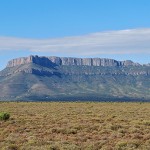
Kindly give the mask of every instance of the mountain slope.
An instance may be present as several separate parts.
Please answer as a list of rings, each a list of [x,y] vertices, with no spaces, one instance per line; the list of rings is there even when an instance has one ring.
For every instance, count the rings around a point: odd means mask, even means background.
[[[142,65],[135,63],[131,61],[124,61],[120,62],[115,60],[109,59],[101,59],[97,58],[93,59],[89,58],[84,59],[78,58],[70,58],[50,57],[46,57],[31,56],[24,58],[20,58],[9,61],[6,68],[0,72],[0,100],[60,100],[125,100],[133,100],[150,101],[150,65]]]

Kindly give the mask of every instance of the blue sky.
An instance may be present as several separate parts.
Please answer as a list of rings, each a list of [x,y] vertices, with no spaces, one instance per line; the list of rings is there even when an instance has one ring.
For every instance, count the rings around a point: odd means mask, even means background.
[[[0,0],[0,69],[4,68],[7,61],[13,58],[31,55],[31,54],[44,55],[70,56],[73,57],[107,57],[120,60],[129,59],[143,63],[148,63],[150,54],[148,49],[150,45],[148,43],[150,39],[149,37],[150,19],[150,0]],[[87,48],[88,42],[91,43],[91,38],[93,43]],[[123,39],[118,41],[117,37]],[[100,42],[101,46],[97,46]],[[102,38],[106,35],[106,38]],[[130,41],[126,40],[130,38]],[[93,42],[97,40],[97,43]],[[32,46],[31,43],[35,43]],[[110,46],[105,47],[110,44]],[[120,52],[118,52],[120,47]]]

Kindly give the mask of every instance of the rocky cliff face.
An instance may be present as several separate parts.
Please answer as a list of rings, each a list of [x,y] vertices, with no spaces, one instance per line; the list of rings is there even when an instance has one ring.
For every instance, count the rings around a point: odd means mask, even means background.
[[[7,67],[13,67],[19,65],[27,64],[29,63],[33,63],[44,66],[48,67],[55,66],[59,66],[61,65],[66,66],[64,65],[70,66],[74,65],[79,66],[140,66],[140,64],[136,63],[133,62],[129,60],[123,61],[117,61],[112,59],[100,58],[80,58],[62,57],[57,57],[53,56],[49,57],[30,56],[29,57],[25,57],[14,59],[8,62]]]

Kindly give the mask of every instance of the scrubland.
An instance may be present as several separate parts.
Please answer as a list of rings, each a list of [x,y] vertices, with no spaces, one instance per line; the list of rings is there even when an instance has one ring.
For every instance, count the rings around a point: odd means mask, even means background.
[[[0,102],[0,112],[8,112],[10,116],[9,120],[5,121],[0,121],[0,150],[136,150],[150,150],[150,103],[123,103],[111,102],[107,103],[99,102]]]

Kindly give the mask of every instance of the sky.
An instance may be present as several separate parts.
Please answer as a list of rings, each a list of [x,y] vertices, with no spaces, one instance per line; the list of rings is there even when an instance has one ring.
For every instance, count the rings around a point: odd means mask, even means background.
[[[25,57],[31,55],[47,56],[86,57],[91,57],[110,58],[118,60],[128,60],[130,59],[136,62],[143,63],[150,63],[150,12],[150,0],[0,0],[0,71],[4,68],[8,60],[19,57]]]

